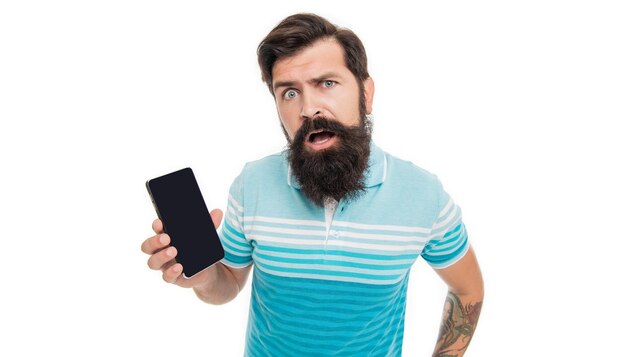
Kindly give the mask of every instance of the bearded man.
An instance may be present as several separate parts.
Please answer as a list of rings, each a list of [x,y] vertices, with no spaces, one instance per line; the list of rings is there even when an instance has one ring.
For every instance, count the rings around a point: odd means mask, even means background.
[[[314,14],[296,14],[285,19],[270,32],[258,47],[258,58],[263,80],[274,98],[282,128],[288,142],[288,150],[247,164],[231,186],[227,212],[220,235],[225,252],[224,260],[187,279],[181,277],[184,267],[175,261],[176,252],[158,219],[152,224],[156,235],[143,242],[142,250],[150,256],[148,266],[162,271],[165,282],[193,288],[199,298],[210,304],[222,304],[234,299],[244,286],[253,267],[252,292],[246,342],[246,356],[401,356],[407,288],[411,266],[420,255],[433,267],[450,288],[434,356],[463,356],[474,332],[483,300],[483,282],[476,258],[468,240],[460,209],[443,189],[436,176],[412,164],[389,155],[372,142],[369,115],[372,111],[374,83],[367,70],[367,59],[362,43],[352,31],[338,27]],[[222,212],[214,209],[212,216],[216,226],[221,222]]]

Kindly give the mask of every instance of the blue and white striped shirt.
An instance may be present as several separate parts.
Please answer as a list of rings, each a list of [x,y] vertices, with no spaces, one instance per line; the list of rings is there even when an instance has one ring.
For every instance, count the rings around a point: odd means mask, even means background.
[[[220,234],[225,252],[224,264],[238,269],[254,263],[251,303],[246,342],[246,356],[401,356],[407,286],[410,267],[420,255],[436,270],[450,266],[463,257],[469,247],[460,209],[443,189],[436,176],[410,163],[390,156],[372,143],[365,193],[353,202],[339,201],[332,215],[310,202],[299,189],[298,183],[291,174],[285,152],[247,164],[231,186],[228,208]]]

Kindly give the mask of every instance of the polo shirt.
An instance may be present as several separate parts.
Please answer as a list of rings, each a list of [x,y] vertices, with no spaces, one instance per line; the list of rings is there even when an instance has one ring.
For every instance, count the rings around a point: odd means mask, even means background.
[[[388,154],[372,143],[366,178],[366,191],[355,200],[348,202],[341,200],[334,205],[317,206],[306,198],[290,169],[285,151],[247,164],[230,188],[228,206],[220,236],[225,252],[222,264],[239,269],[254,263],[245,356],[401,356],[407,289],[410,267],[420,256],[436,269],[448,267],[463,257],[469,247],[460,209],[445,191],[437,177],[411,163]]]

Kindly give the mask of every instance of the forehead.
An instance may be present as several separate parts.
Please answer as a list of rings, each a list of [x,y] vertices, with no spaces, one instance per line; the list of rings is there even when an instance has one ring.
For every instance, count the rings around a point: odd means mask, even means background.
[[[303,49],[292,56],[280,59],[273,66],[272,71],[273,83],[280,81],[305,81],[318,76],[322,73],[331,72],[344,76],[350,76],[351,73],[345,64],[344,51],[340,44],[334,39],[322,39]]]

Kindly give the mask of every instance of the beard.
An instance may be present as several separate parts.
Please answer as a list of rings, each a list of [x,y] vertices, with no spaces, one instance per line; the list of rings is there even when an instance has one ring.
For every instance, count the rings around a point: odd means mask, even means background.
[[[332,198],[338,201],[342,199],[349,201],[357,199],[365,190],[365,173],[368,168],[371,137],[371,121],[363,114],[360,125],[353,127],[347,127],[336,121],[323,117],[305,120],[293,139],[288,145],[288,160],[293,173],[306,197],[319,207],[323,207],[326,198]],[[311,140],[311,132],[323,130],[325,135],[334,135],[336,141],[331,147],[317,151],[313,151],[307,148],[306,140]]]

